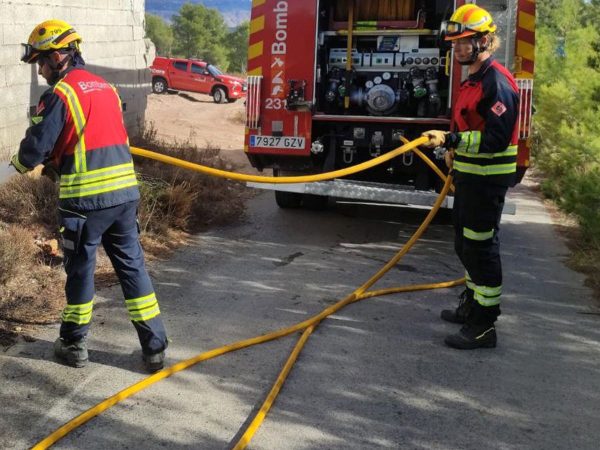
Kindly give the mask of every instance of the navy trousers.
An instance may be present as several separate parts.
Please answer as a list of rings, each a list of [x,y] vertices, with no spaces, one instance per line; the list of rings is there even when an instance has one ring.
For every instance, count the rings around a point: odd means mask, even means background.
[[[502,291],[502,271],[499,244],[499,234],[500,220],[504,204],[507,187],[484,183],[463,183],[456,183],[453,212],[453,222],[455,230],[455,250],[458,256],[466,270],[467,288],[472,291],[476,302],[483,307],[492,307],[499,312],[500,299]]]
[[[81,212],[59,209],[64,257],[64,266],[67,276],[65,288],[67,305],[63,312],[60,336],[65,341],[76,341],[86,336],[91,322],[95,294],[94,279],[97,248],[100,243],[109,257],[120,282],[129,316],[138,334],[143,353],[149,355],[163,351],[168,344],[165,329],[161,319],[159,307],[152,283],[145,267],[144,256],[139,240],[139,230],[137,220],[137,212],[138,200],[113,207],[100,210]]]

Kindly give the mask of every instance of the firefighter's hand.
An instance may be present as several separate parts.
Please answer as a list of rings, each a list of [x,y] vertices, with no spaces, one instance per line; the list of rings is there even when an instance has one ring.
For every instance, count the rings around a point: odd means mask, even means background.
[[[455,152],[452,149],[445,152],[444,157],[446,165],[450,171],[451,170],[453,169],[453,164],[455,156]]]
[[[429,140],[427,143],[423,144],[424,147],[429,148],[443,147],[446,141],[447,132],[439,130],[430,130],[423,133],[422,136],[428,138]]]

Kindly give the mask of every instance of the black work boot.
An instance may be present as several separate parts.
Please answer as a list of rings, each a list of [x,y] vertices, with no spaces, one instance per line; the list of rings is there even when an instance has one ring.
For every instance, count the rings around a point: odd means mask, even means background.
[[[445,344],[452,348],[459,349],[496,348],[497,338],[494,323],[500,313],[499,306],[484,307],[475,302],[466,320],[465,324],[458,333],[450,335],[445,338]]]
[[[78,341],[69,342],[65,341],[61,338],[58,338],[54,344],[54,355],[60,360],[70,366],[78,368],[84,367],[88,361],[88,353],[85,338]]]
[[[474,292],[470,289],[466,289],[459,295],[459,303],[456,309],[448,309],[442,310],[441,314],[441,318],[446,321],[453,323],[464,324],[469,313],[472,308],[474,301]]]
[[[150,355],[142,354],[142,358],[145,364],[146,369],[149,373],[153,373],[163,369],[164,365],[165,353],[166,352],[162,351],[155,354]]]

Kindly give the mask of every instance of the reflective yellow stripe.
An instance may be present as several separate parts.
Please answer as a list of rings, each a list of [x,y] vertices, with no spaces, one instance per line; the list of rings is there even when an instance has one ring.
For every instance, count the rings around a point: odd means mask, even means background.
[[[493,238],[494,234],[494,230],[493,229],[489,231],[483,232],[477,232],[473,230],[466,227],[464,227],[463,230],[463,236],[469,239],[478,241],[482,241]]]
[[[93,305],[93,300],[87,303],[79,305],[67,305],[62,312],[61,319],[63,322],[67,322],[74,323],[78,325],[84,325],[90,323],[92,317]]]
[[[61,92],[66,97],[70,112],[76,128],[78,139],[74,152],[75,166],[75,172],[87,172],[86,149],[84,131],[86,123],[82,109],[76,94],[72,87],[67,84],[63,81],[60,81],[55,87],[55,89]]]
[[[84,173],[80,173],[61,176],[60,187],[70,187],[74,185],[87,185],[95,182],[112,179],[116,176],[135,175],[135,172],[133,168],[133,163],[128,163],[126,164],[118,165]]]
[[[137,185],[137,180],[134,175],[123,178],[119,178],[118,181],[97,183],[83,187],[61,188],[59,196],[60,199],[82,197],[101,194],[127,188],[132,187]]]
[[[518,146],[514,145],[510,145],[505,151],[496,153],[480,153],[474,154],[457,150],[456,151],[457,155],[471,158],[490,159],[504,157],[512,156],[516,156],[518,152]]]
[[[483,306],[492,306],[500,304],[500,298],[502,291],[502,286],[493,287],[474,285],[473,289],[474,291],[474,297],[477,302]]]
[[[153,293],[146,296],[133,299],[129,299],[125,301],[128,310],[131,321],[147,321],[159,315],[160,313],[158,302],[155,293]]]
[[[129,312],[130,320],[137,322],[142,321],[147,321],[152,319],[159,315],[160,315],[160,311],[157,303],[154,308],[145,311],[139,312]]]
[[[494,306],[500,304],[500,295],[493,297],[487,297],[480,294],[476,291],[474,293],[474,298],[480,305],[488,307],[490,306]]]
[[[94,176],[99,174],[109,172],[107,171],[117,170],[123,167],[128,167],[133,168],[133,162],[131,162],[99,169],[88,171],[84,174],[66,174],[61,176],[61,181],[64,179],[68,181],[72,180],[72,179],[81,177]]]
[[[478,154],[481,141],[481,131],[467,131],[460,133],[461,139],[456,149],[457,152],[472,154]]]
[[[509,174],[516,172],[516,162],[507,164],[502,164],[485,166],[481,166],[454,160],[454,169],[460,172],[467,173],[484,176],[496,175]]]

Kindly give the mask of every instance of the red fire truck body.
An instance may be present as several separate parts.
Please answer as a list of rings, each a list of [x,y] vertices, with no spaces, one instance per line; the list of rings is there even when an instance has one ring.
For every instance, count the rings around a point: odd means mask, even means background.
[[[260,170],[273,169],[275,176],[320,173],[348,167],[376,157],[399,147],[404,139],[412,140],[428,129],[451,130],[451,113],[461,81],[466,77],[465,69],[453,61],[452,46],[438,37],[441,22],[448,19],[455,8],[466,2],[461,0],[253,0],[248,62],[248,90],[245,150],[252,165]],[[417,157],[409,153],[377,167],[341,180],[320,183],[265,186],[276,190],[277,203],[283,207],[326,201],[328,196],[423,205],[431,205],[440,186],[439,178]],[[520,133],[518,168],[521,178],[529,164],[529,135],[534,55],[535,2],[531,0],[489,0],[476,2],[490,11],[498,25],[503,46],[494,56],[513,71],[518,81],[521,96]],[[426,153],[443,169],[443,163],[431,150]]]

